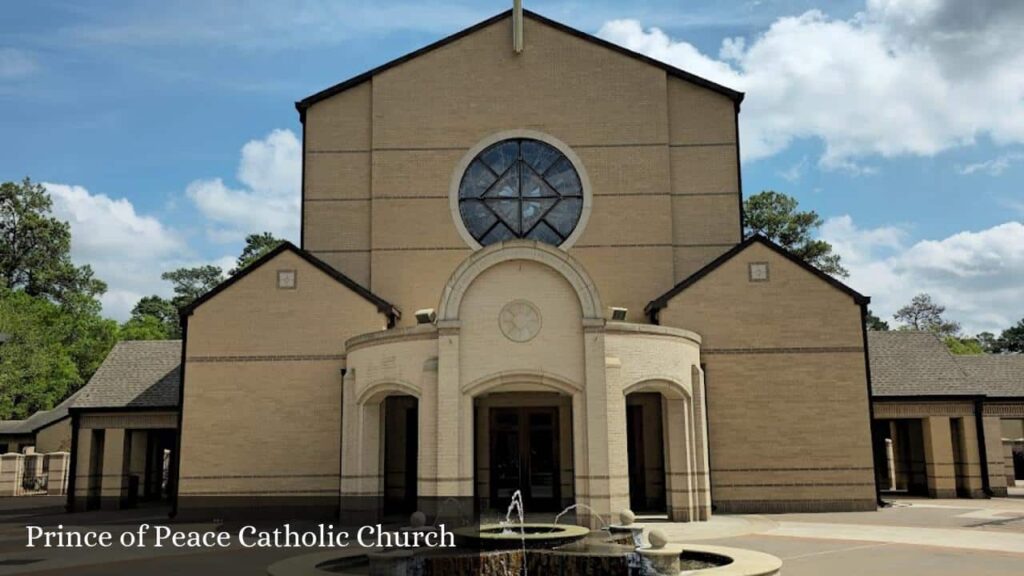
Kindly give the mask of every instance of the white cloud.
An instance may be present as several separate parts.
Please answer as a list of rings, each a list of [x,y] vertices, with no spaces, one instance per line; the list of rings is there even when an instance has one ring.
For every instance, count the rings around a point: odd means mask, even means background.
[[[1024,160],[1024,152],[1010,152],[989,160],[957,167],[957,172],[962,175],[971,175],[977,173],[981,173],[993,176],[999,176],[1014,163]]]
[[[964,231],[939,240],[923,240],[913,243],[907,243],[907,232],[901,227],[888,226],[871,229],[859,229],[848,215],[829,219],[822,228],[821,237],[832,244],[851,274],[848,284],[873,298],[872,309],[885,320],[892,321],[892,314],[916,294],[926,291],[947,308],[947,316],[962,323],[966,333],[973,334],[985,330],[997,333],[1024,318],[1024,302],[1021,298],[1021,288],[1024,284],[1024,223],[1013,221],[979,231]]]
[[[301,145],[295,134],[289,130],[274,130],[264,139],[250,141],[243,146],[237,177],[243,188],[232,188],[220,178],[194,181],[187,186],[186,194],[211,224],[208,230],[211,239],[220,242],[232,242],[240,240],[247,234],[268,231],[279,237],[297,239],[300,219]]]
[[[22,77],[30,74],[36,71],[38,67],[36,60],[29,54],[21,50],[10,48],[0,48],[0,79],[10,79]]]
[[[97,277],[108,283],[108,291],[102,298],[105,315],[124,320],[140,297],[155,293],[166,294],[169,287],[159,279],[161,271],[171,267],[169,263],[183,256],[186,251],[185,240],[154,217],[138,214],[131,202],[124,198],[114,199],[102,194],[93,194],[81,186],[50,183],[43,183],[53,200],[53,213],[58,218],[70,223],[72,238],[72,258],[77,264],[91,264]]]
[[[748,160],[774,155],[799,138],[820,138],[826,146],[819,164],[824,168],[866,170],[855,159],[871,156],[929,155],[974,142],[981,135],[1003,144],[1024,142],[1024,33],[1024,2],[1001,0],[966,2],[958,0],[868,0],[864,10],[849,20],[834,19],[817,10],[776,20],[765,32],[751,39],[726,39],[717,59],[703,54],[687,42],[673,39],[657,28],[644,29],[636,20],[608,21],[598,32],[602,37],[704,77],[747,93],[741,116],[744,155]]]

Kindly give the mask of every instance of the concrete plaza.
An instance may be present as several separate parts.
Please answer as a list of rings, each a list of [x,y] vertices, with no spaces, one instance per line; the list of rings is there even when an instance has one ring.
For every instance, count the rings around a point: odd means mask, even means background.
[[[729,546],[762,551],[782,558],[786,576],[888,574],[941,576],[954,574],[1019,575],[1024,564],[1024,489],[1016,488],[1008,499],[966,500],[893,499],[890,507],[874,512],[765,515],[716,515],[707,523],[671,523],[650,519],[646,526],[664,530],[671,541]],[[43,498],[0,499],[0,574],[106,575],[115,574],[189,575],[218,573],[262,575],[273,562],[311,552],[292,550],[245,550],[237,548],[222,550],[52,550],[26,549],[26,524],[62,525],[79,529],[86,527],[126,531],[142,522],[166,523],[165,511],[159,508],[117,512],[64,514],[61,499]],[[208,530],[215,526],[175,524],[178,529]]]

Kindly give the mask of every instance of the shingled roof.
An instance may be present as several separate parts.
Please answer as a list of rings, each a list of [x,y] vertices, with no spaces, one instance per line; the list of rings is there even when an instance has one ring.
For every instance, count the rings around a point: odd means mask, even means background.
[[[72,405],[72,409],[89,408],[174,408],[178,406],[181,375],[180,370],[182,344],[180,340],[162,341],[128,341],[117,343]]]
[[[979,393],[971,386],[965,373],[940,338],[930,332],[898,331],[872,331],[868,333],[869,339],[869,353],[873,396],[961,395]]]
[[[966,374],[971,383],[971,387],[990,397],[1024,397],[1024,355],[1013,354],[1011,355],[990,355],[956,356],[956,361]]]
[[[1024,355],[952,355],[940,337],[928,332],[902,331],[872,332],[868,333],[873,396],[878,397],[907,396],[963,396],[1024,397]]]

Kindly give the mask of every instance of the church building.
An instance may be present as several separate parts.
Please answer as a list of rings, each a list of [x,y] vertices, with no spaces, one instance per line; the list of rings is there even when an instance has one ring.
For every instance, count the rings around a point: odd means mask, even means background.
[[[507,507],[514,491],[521,490],[527,512],[556,511],[577,503],[604,517],[628,508],[689,522],[724,513],[874,510],[879,496],[872,454],[872,421],[864,314],[869,299],[758,236],[744,240],[737,120],[744,94],[529,12],[508,11],[296,103],[303,129],[301,246],[283,245],[185,309],[177,421],[172,472],[178,513],[231,498],[250,506],[300,500],[335,513],[349,504],[393,513],[435,509],[451,498],[480,512]],[[79,476],[98,461],[84,452],[76,457]]]

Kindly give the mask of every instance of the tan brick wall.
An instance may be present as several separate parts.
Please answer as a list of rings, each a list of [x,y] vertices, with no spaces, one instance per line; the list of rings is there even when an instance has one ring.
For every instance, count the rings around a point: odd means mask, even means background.
[[[630,307],[632,319],[640,320],[642,306],[739,240],[739,219],[734,106],[729,98],[671,76],[653,66],[527,19],[525,52],[515,56],[509,48],[510,20],[505,20],[383,72],[363,84],[311,106],[306,117],[306,209],[304,246],[405,310],[433,305],[453,260],[454,249],[466,248],[449,209],[448,193],[458,161],[482,138],[511,129],[537,129],[566,143],[578,155],[590,180],[594,206],[587,228],[571,252],[591,268],[600,291],[615,305]],[[676,199],[672,194],[711,193],[730,195]],[[371,150],[369,165],[358,151]],[[373,197],[372,206],[352,199]],[[318,201],[345,197],[351,201]],[[401,323],[412,326],[410,314]],[[409,265],[414,271],[393,269]]]
[[[189,319],[188,356],[328,355],[344,353],[344,340],[354,335],[384,328],[386,320],[371,303],[291,252],[284,253],[255,270],[197,309]],[[278,270],[297,270],[297,285],[296,289],[277,289],[277,274]]]
[[[859,307],[851,297],[760,244],[754,244],[675,297],[660,314],[661,324],[694,330],[703,336],[702,357],[706,367],[712,471],[713,500],[723,511],[734,512],[866,509],[874,507],[874,486],[866,379]],[[749,262],[769,262],[769,282],[748,281]]]
[[[859,307],[851,297],[761,244],[755,243],[674,298],[661,313],[661,324],[695,330],[702,336],[704,349],[782,348],[799,347],[844,347],[861,348],[863,344]],[[749,282],[748,264],[768,261],[770,278],[769,282]]]
[[[584,371],[583,334],[580,319],[580,304],[575,291],[562,276],[544,265],[533,262],[512,261],[497,265],[483,272],[475,281],[463,299],[460,314],[461,321],[459,367],[460,379],[463,385],[504,372],[550,373],[575,383],[585,383]],[[516,299],[526,299],[535,305],[542,318],[542,328],[534,339],[521,343],[511,343],[500,330],[497,320],[503,306]]]
[[[38,431],[36,435],[35,448],[37,453],[65,452],[71,450],[71,418],[66,418]]]
[[[382,329],[386,321],[374,305],[292,253],[286,251],[197,308],[189,320],[183,406],[181,492],[183,496],[204,494],[319,495],[337,494],[340,451],[341,373],[345,340],[355,335]],[[297,269],[297,288],[285,291],[276,287],[278,269]]]

